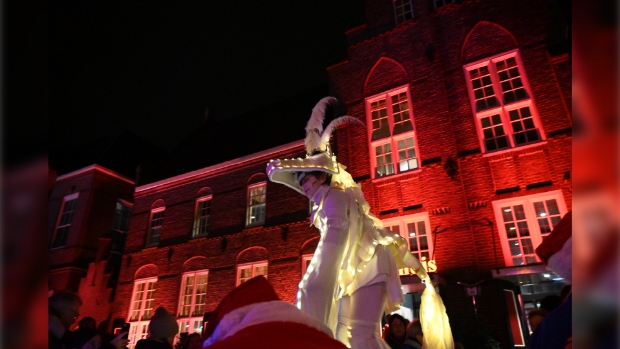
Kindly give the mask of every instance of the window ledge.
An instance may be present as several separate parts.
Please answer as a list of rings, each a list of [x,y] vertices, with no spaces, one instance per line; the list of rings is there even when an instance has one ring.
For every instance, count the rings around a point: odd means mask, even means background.
[[[264,225],[266,223],[262,222],[259,222],[261,223],[254,223],[246,225],[244,229],[247,229],[260,227]]]
[[[153,250],[157,248],[159,246],[157,245],[148,245],[150,246],[145,246],[142,250],[142,251]]]
[[[538,142],[525,145],[507,149],[502,150],[493,152],[489,152],[482,154],[482,157],[490,157],[498,155],[512,152],[519,151],[544,145],[548,143],[545,139],[544,141],[540,141]]]
[[[196,235],[191,237],[191,239],[195,239],[204,238],[208,237],[208,233],[206,234]]]
[[[414,170],[410,170],[405,172],[400,173],[387,176],[373,178],[372,181],[374,183],[381,183],[381,182],[396,178],[402,177],[408,175],[420,173],[422,170],[421,166],[420,168]]]

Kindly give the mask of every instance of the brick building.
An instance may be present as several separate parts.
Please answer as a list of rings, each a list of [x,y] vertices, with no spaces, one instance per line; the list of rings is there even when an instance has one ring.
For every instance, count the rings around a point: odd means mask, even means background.
[[[57,290],[68,289],[78,293],[84,302],[80,314],[93,317],[98,323],[105,320],[109,317],[115,281],[118,276],[124,238],[129,220],[135,185],[133,180],[100,165],[92,165],[75,171],[58,176],[51,190],[48,202],[49,218],[48,224],[49,228],[48,284],[50,294]]]
[[[348,59],[329,68],[329,94],[338,98],[346,108],[346,113],[364,121],[367,129],[351,127],[338,130],[332,143],[339,160],[362,186],[373,213],[408,240],[412,251],[427,263],[445,303],[456,340],[470,348],[492,340],[484,336],[485,331],[504,348],[523,347],[529,338],[525,312],[546,295],[558,294],[564,283],[537,260],[534,249],[571,206],[571,69],[568,45],[570,28],[562,4],[555,1],[496,2],[486,1],[366,0],[366,23],[348,31]],[[302,130],[313,106],[323,95],[317,95],[300,110],[288,109],[287,132],[253,128],[236,119],[234,127],[210,124],[209,131],[201,130],[174,155],[171,164],[184,157],[195,161],[176,173],[166,166],[167,175],[137,187],[112,316],[132,321],[132,339],[143,336],[154,308],[161,305],[177,315],[182,331],[201,331],[205,313],[213,310],[223,296],[242,281],[258,274],[266,274],[282,299],[292,302],[305,266],[318,242],[318,232],[308,225],[309,201],[285,187],[267,181],[264,165],[271,159],[303,156]],[[406,302],[402,313],[408,317],[418,316],[420,283],[404,269],[402,279]],[[271,116],[277,107],[246,118],[277,126]],[[238,144],[240,138],[253,147],[235,148],[226,158],[216,150]]]

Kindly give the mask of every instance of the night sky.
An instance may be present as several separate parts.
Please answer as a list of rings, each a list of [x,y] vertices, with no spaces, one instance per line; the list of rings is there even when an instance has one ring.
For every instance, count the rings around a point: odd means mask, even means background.
[[[346,30],[364,22],[363,0],[276,1],[260,1],[210,0],[197,2],[161,1],[53,1],[49,3],[49,139],[51,152],[60,152],[71,147],[79,147],[101,137],[129,130],[165,149],[170,150],[193,131],[205,118],[207,109],[209,118],[233,118],[241,113],[328,82],[326,68],[346,58]]]

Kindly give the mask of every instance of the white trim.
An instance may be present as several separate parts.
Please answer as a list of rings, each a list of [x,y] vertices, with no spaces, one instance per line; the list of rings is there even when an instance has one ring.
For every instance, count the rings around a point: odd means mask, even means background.
[[[511,255],[502,214],[501,210],[501,206],[508,205],[512,206],[517,205],[523,205],[524,211],[533,248],[536,249],[542,241],[542,235],[536,217],[533,205],[533,201],[542,201],[550,199],[555,199],[562,218],[567,212],[567,210],[563,194],[561,190],[554,190],[548,192],[493,201],[492,203],[497,227],[497,232],[499,236],[506,267],[514,266]],[[541,261],[534,252],[537,262]]]
[[[302,273],[301,271],[302,279],[305,274],[307,269],[306,265],[306,261],[311,261],[314,255],[314,253],[310,254],[305,254],[301,256],[302,266]]]
[[[304,140],[299,140],[293,142],[252,154],[239,158],[231,160],[179,175],[155,182],[136,187],[136,193],[145,191],[159,187],[164,185],[194,178],[195,177],[206,175],[212,172],[225,169],[232,166],[239,165],[243,163],[272,155],[276,153],[304,146]]]
[[[203,237],[208,235],[208,231],[209,221],[207,224],[207,232],[206,232],[202,234],[195,234],[198,227],[199,219],[200,219],[206,216],[199,216],[199,205],[204,202],[207,201],[211,201],[213,196],[212,195],[208,195],[206,196],[200,197],[196,199],[195,204],[194,216],[192,234],[192,238],[198,238]],[[209,208],[209,212],[208,219],[210,220],[211,213],[210,210],[210,205]]]
[[[204,312],[199,316],[193,315],[196,305],[196,295],[197,277],[203,275],[207,275],[207,288],[208,286],[208,281],[209,269],[204,269],[202,270],[192,271],[183,273],[181,279],[181,288],[179,293],[179,297],[177,311],[177,320],[180,321],[187,320],[188,322],[193,320],[199,317],[201,322],[204,316]],[[189,275],[193,275],[194,279],[194,283],[192,289],[190,308],[189,315],[185,316],[180,315],[182,303],[182,298],[184,297],[185,279]]]
[[[116,172],[99,165],[94,164],[75,171],[64,174],[56,178],[56,182],[63,180],[82,174],[92,171],[98,171],[113,177],[115,177],[126,182],[132,185],[136,183],[132,180]]]
[[[538,145],[542,142],[546,142],[546,136],[535,101],[531,87],[525,71],[524,63],[521,57],[519,49],[515,49],[480,60],[464,65],[463,70],[465,77],[470,103],[470,107],[473,114],[480,147],[482,155],[488,155],[517,150],[534,144]],[[503,99],[503,91],[496,68],[495,63],[513,57],[516,59],[516,64],[524,88],[528,96],[527,98],[516,101],[505,103]],[[476,100],[469,72],[484,66],[488,67],[491,83],[498,105],[481,111],[476,111]],[[524,107],[529,107],[534,125],[538,131],[540,140],[536,142],[530,142],[520,145],[515,144],[514,135],[511,122],[508,115],[509,111],[521,108]],[[503,129],[508,142],[508,147],[503,149],[487,151],[480,118],[489,117],[496,114],[500,115]]]
[[[387,219],[382,219],[383,227],[393,226],[398,224],[400,229],[399,234],[401,236],[407,241],[408,250],[410,250],[409,241],[410,237],[406,234],[407,228],[407,224],[417,222],[424,221],[425,224],[428,247],[429,260],[432,259],[434,251],[433,234],[431,230],[429,216],[428,212],[422,212],[418,213],[404,216],[395,217]],[[417,254],[421,252],[410,252],[418,258]]]
[[[236,286],[240,286],[240,277],[241,269],[249,267],[251,267],[252,278],[258,275],[254,275],[255,269],[257,267],[267,266],[267,274],[263,274],[267,279],[268,275],[268,261],[266,260],[261,260],[261,261],[246,263],[241,264],[237,264],[236,282]]]
[[[409,85],[408,84],[394,88],[366,98],[365,103],[365,116],[367,128],[367,139],[369,147],[369,156],[371,168],[371,177],[373,181],[408,173],[421,169],[421,163],[418,140],[417,139],[417,128],[415,124],[415,119],[411,95]],[[393,105],[391,101],[391,97],[404,92],[406,93],[409,113],[409,120],[412,126],[412,130],[395,135],[393,133],[394,122]],[[384,99],[386,103],[388,127],[390,136],[372,141],[373,128],[372,123],[371,103],[375,102]],[[399,168],[399,162],[397,142],[407,138],[413,138],[413,145],[418,166],[416,168],[401,172]],[[379,177],[376,176],[376,161],[375,147],[385,144],[390,144],[391,150],[393,173]]]
[[[266,209],[267,181],[252,184],[247,186],[246,207],[246,227],[250,227],[262,225],[266,222]],[[251,195],[251,191],[256,188],[260,188],[264,187],[265,202],[257,205],[251,205],[250,203]],[[262,205],[265,207],[263,220],[251,223],[250,220],[251,219],[250,215],[252,207],[257,207]]]
[[[148,290],[148,283],[153,282],[157,283],[158,279],[157,277],[151,277],[147,278],[137,279],[133,281],[132,295],[127,318],[127,322],[135,323],[145,321],[150,321],[148,320],[143,320],[142,318],[144,314],[145,304],[147,298],[146,297]],[[137,320],[131,320],[136,293],[136,289],[139,284],[144,284],[144,297],[141,301],[141,304],[139,310],[139,315]],[[153,290],[154,294],[157,289],[157,285]],[[155,309],[152,309],[153,314]]]

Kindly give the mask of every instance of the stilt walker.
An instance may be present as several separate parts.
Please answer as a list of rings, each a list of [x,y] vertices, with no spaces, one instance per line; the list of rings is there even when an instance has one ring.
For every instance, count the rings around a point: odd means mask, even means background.
[[[441,298],[436,292],[427,273],[417,258],[408,251],[407,243],[404,238],[384,227],[381,221],[371,213],[360,186],[355,183],[343,165],[338,163],[329,146],[329,138],[338,125],[345,123],[362,123],[354,117],[344,116],[335,119],[323,130],[324,113],[328,104],[334,105],[338,101],[332,97],[325,97],[317,103],[307,124],[305,144],[307,154],[305,158],[273,160],[267,165],[267,174],[271,181],[283,184],[308,197],[315,203],[309,222],[320,230],[321,237],[314,255],[298,288],[296,306],[307,314],[324,323],[332,330],[336,338],[353,349],[390,348],[378,334],[380,320],[383,312],[390,313],[398,309],[404,301],[398,268],[411,267],[426,286],[421,299],[420,319],[424,335],[424,349],[453,349],[454,345],[448,318]]]

